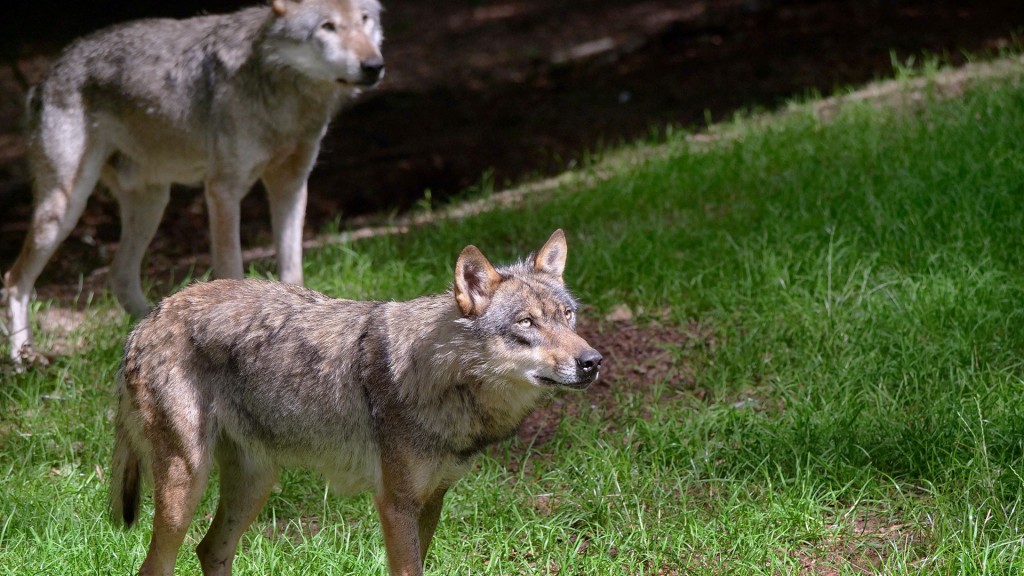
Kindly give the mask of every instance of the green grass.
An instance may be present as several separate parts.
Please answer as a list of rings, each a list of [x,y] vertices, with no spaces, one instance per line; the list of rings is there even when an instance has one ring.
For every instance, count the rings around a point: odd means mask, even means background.
[[[850,103],[826,124],[804,109],[768,122],[737,121],[719,143],[697,145],[679,136],[668,143],[670,152],[590,186],[569,186],[550,197],[529,199],[524,206],[416,229],[412,234],[330,246],[307,255],[307,284],[345,298],[404,298],[448,287],[457,251],[470,241],[498,262],[536,249],[556,226],[567,230],[570,244],[567,279],[596,319],[625,304],[637,321],[683,326],[692,319],[711,329],[716,346],[704,351],[668,345],[678,366],[697,366],[693,382],[665,381],[640,391],[629,370],[608,374],[617,410],[611,417],[582,399],[579,412],[562,420],[554,439],[529,451],[518,439],[491,452],[450,493],[428,564],[434,574],[782,574],[833,567],[841,574],[1006,574],[1024,570],[1024,379],[1024,86],[1019,77],[981,84],[951,101],[930,98],[897,110]],[[106,522],[105,485],[110,450],[113,382],[127,320],[102,320],[112,304],[102,297],[84,331],[90,345],[45,369],[5,378],[0,394],[0,574],[129,574],[142,560],[149,528],[120,532]],[[385,574],[382,541],[369,497],[328,497],[315,476],[292,471],[243,542],[236,574]],[[178,560],[181,574],[198,574],[195,556],[185,551]],[[197,518],[187,549],[195,544],[209,520]],[[147,498],[141,525],[149,524],[151,505]],[[212,492],[200,514],[212,512]]]

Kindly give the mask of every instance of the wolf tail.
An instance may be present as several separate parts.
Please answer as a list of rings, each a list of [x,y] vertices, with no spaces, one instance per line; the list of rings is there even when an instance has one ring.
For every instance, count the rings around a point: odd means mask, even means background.
[[[114,523],[130,528],[137,518],[140,503],[142,462],[139,454],[132,441],[128,425],[131,412],[130,402],[123,397],[123,389],[117,421],[111,473],[110,499],[111,517]]]

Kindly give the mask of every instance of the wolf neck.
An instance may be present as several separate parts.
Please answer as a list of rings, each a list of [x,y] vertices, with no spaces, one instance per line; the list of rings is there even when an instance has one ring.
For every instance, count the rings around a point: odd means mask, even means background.
[[[495,370],[487,354],[485,339],[474,333],[469,322],[462,319],[451,293],[423,300],[426,309],[420,309],[416,301],[405,303],[416,306],[415,310],[401,310],[409,316],[420,315],[427,321],[420,323],[416,335],[391,333],[393,349],[401,349],[400,343],[405,340],[411,344],[408,354],[392,357],[391,374],[399,398],[416,418],[415,427],[445,444],[450,451],[464,457],[470,456],[491,443],[505,439],[512,434],[524,418],[549,391],[527,383],[514,381],[509,374]]]
[[[265,19],[257,34],[260,40],[254,43],[255,48],[253,53],[246,64],[246,72],[260,88],[263,99],[269,104],[280,107],[298,106],[316,113],[326,109],[331,117],[337,112],[346,96],[355,94],[353,90],[347,90],[337,83],[312,79],[293,67],[283,58],[275,47],[276,40],[270,32],[273,15],[269,7],[263,7]],[[301,90],[296,90],[296,86],[301,86]]]

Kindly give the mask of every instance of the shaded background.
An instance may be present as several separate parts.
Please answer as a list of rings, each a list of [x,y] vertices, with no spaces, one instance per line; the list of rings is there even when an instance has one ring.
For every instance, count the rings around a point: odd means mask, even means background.
[[[987,55],[1012,45],[1024,26],[1024,7],[1019,0],[964,1],[896,0],[534,0],[489,2],[465,0],[385,1],[385,57],[389,71],[380,88],[354,102],[334,122],[311,180],[306,232],[310,237],[324,226],[359,214],[405,210],[423,198],[426,189],[435,201],[489,179],[499,187],[528,178],[561,172],[595,150],[662,132],[667,124],[691,129],[745,107],[769,108],[812,91],[824,93],[892,74],[892,62],[934,56],[947,63],[963,62],[965,53]],[[0,270],[10,267],[24,236],[32,204],[20,127],[25,87],[40,80],[50,59],[72,38],[111,23],[147,16],[182,16],[231,10],[251,2],[224,0],[181,0],[172,3],[153,0],[60,0],[42,3],[19,2],[4,8],[0,36]],[[45,271],[39,285],[69,283],[103,265],[119,233],[116,203],[105,193],[94,195],[82,220]],[[174,194],[149,258],[150,271],[165,269],[179,257],[208,252],[205,206],[198,190],[180,189]],[[269,221],[262,192],[257,190],[243,203],[243,245],[270,243]]]

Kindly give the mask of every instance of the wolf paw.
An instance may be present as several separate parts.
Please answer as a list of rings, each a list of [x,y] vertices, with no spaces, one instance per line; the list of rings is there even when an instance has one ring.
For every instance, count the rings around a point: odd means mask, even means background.
[[[51,361],[50,357],[34,350],[30,344],[25,344],[19,352],[10,354],[8,362],[2,362],[2,364],[10,364],[7,366],[0,365],[0,370],[5,372],[12,368],[14,373],[24,373],[28,367],[33,367],[42,368],[50,365]],[[4,328],[0,322],[0,329]]]

